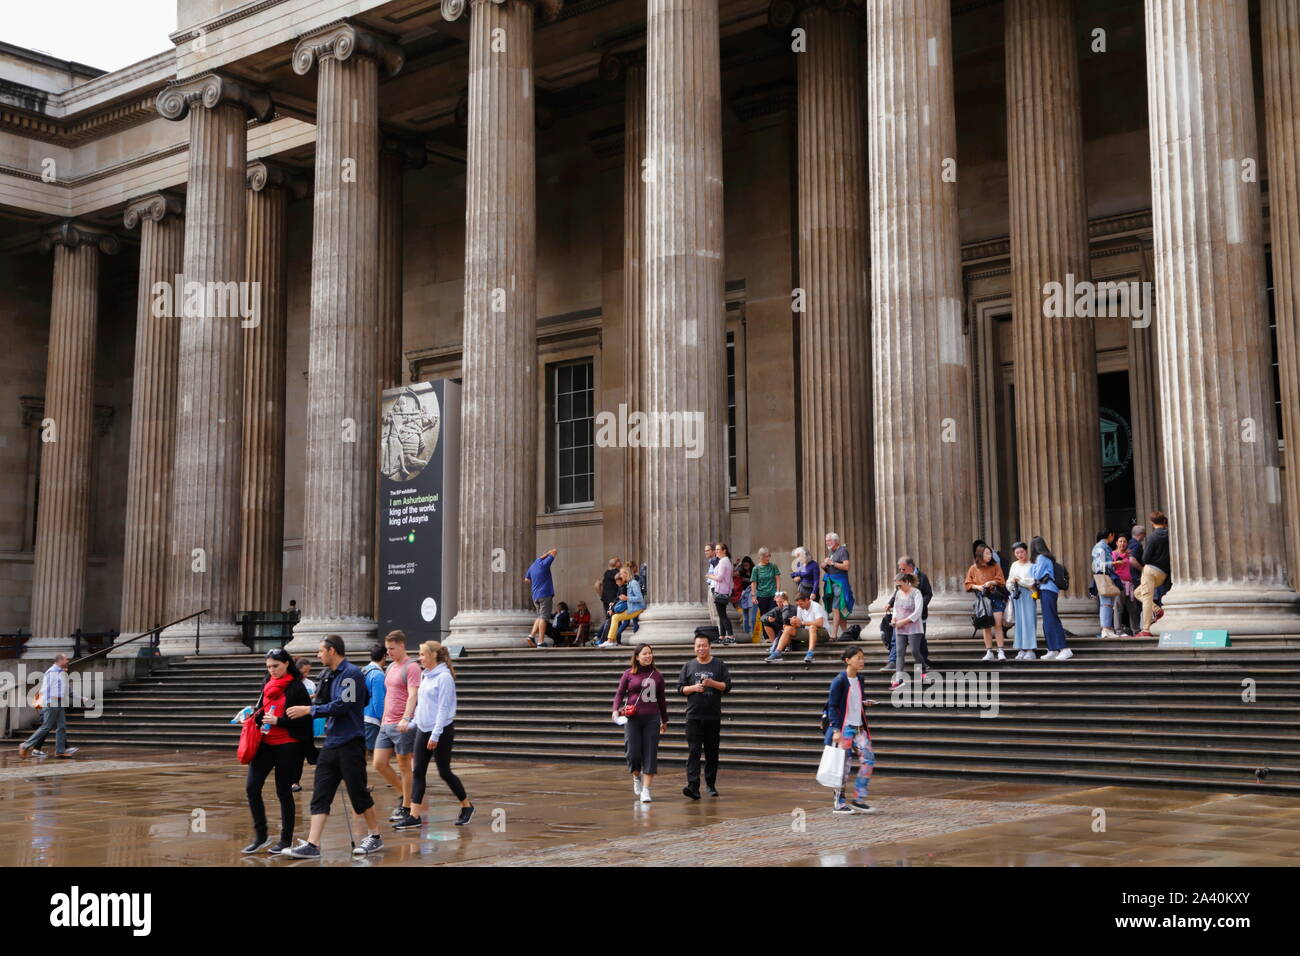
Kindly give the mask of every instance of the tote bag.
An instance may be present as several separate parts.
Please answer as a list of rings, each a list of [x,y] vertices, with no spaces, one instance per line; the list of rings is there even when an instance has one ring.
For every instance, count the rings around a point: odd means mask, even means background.
[[[1112,580],[1107,574],[1099,573],[1093,575],[1098,595],[1102,597],[1114,597],[1118,596],[1122,593]]]
[[[839,790],[843,783],[843,776],[847,752],[842,746],[825,746],[816,776],[817,782],[826,787]]]

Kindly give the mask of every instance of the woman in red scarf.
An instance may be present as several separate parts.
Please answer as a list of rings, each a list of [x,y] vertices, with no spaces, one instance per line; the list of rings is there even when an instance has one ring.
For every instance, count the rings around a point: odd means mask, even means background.
[[[243,854],[253,854],[266,847],[269,853],[278,853],[292,845],[296,816],[296,808],[291,787],[300,775],[303,761],[315,763],[315,749],[310,716],[291,721],[284,716],[289,706],[310,705],[311,701],[293,658],[282,648],[267,653],[266,664],[268,674],[258,706],[250,719],[263,726],[263,741],[249,766],[246,781],[246,793],[254,826],[254,838],[243,850]],[[276,791],[281,810],[281,832],[278,842],[268,847],[268,827],[262,791],[266,779],[273,770],[275,774]]]

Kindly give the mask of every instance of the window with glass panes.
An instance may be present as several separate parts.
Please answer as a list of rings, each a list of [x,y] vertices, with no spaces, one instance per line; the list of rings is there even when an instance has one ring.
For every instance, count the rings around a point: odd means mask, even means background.
[[[575,508],[594,505],[593,376],[593,362],[588,359],[551,366],[551,449],[553,506],[558,509]]]

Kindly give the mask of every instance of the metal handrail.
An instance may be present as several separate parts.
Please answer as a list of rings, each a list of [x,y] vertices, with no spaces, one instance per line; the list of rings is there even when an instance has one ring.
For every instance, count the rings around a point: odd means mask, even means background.
[[[96,657],[108,653],[114,649],[134,642],[152,635],[157,636],[162,630],[209,612],[210,609],[206,608],[187,615],[183,617],[141,633],[124,641],[115,642],[106,647],[73,661],[69,661],[69,668],[75,665],[79,665]],[[196,653],[198,638],[196,629]]]

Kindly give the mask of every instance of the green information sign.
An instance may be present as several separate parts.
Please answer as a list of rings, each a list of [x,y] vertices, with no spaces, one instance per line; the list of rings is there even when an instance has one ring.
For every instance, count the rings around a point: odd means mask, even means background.
[[[1181,630],[1160,634],[1158,647],[1193,648],[1225,648],[1231,646],[1227,630]]]

